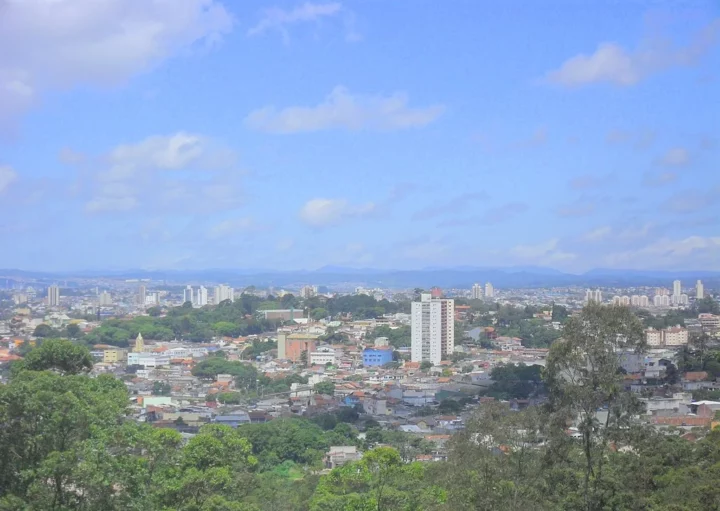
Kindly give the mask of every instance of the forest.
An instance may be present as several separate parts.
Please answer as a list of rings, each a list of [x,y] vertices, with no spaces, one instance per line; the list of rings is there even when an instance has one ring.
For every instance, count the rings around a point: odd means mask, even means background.
[[[434,446],[422,438],[382,429],[372,420],[361,421],[353,411],[307,418],[276,419],[268,423],[231,427],[209,424],[189,440],[175,431],[132,421],[125,384],[109,375],[91,376],[92,360],[86,348],[67,340],[46,340],[11,368],[9,382],[0,388],[0,510],[126,510],[235,511],[284,510],[332,511],[407,510],[638,510],[687,511],[720,509],[720,431],[658,431],[635,420],[643,405],[636,396],[624,391],[615,348],[643,350],[642,323],[627,308],[592,306],[566,322],[562,339],[553,344],[544,370],[515,366],[500,371],[507,382],[522,378],[544,385],[547,399],[537,406],[515,412],[499,401],[481,404],[447,444],[447,459],[428,463],[413,461],[418,454],[433,452]],[[363,458],[328,472],[322,470],[322,456],[331,445],[354,445],[364,452]],[[226,368],[220,359],[204,366],[205,376]],[[687,363],[693,365],[697,357],[690,352]],[[600,422],[597,410],[609,411]]]

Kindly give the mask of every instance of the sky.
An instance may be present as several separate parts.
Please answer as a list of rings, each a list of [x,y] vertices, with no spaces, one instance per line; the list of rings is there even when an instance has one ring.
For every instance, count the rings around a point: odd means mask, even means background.
[[[544,266],[575,273],[597,268],[720,270],[720,4],[713,0],[542,1],[440,0],[287,1],[277,0],[0,0],[0,267],[50,271],[90,269],[313,269],[327,266],[407,269],[466,266]]]

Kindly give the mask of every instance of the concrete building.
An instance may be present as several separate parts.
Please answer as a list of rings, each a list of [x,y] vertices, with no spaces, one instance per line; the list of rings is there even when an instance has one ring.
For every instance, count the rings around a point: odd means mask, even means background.
[[[113,304],[112,297],[109,292],[105,291],[104,291],[100,293],[98,298],[98,302],[100,306],[110,306]]]
[[[673,282],[673,295],[677,295],[678,296],[682,294],[682,289],[681,282],[680,280],[676,280],[674,281]]]
[[[147,301],[147,289],[145,285],[141,284],[138,288],[138,291],[136,300],[137,304],[141,306],[145,306]]]
[[[306,285],[301,288],[300,293],[300,297],[304,299],[312,298],[313,297],[317,295],[317,288],[316,286],[312,286]]]
[[[454,348],[454,299],[433,299],[430,294],[422,293],[420,302],[413,302],[411,312],[411,358],[413,362],[429,361],[435,364],[439,364],[443,355],[452,355]]]
[[[597,303],[602,303],[602,291],[598,289],[594,290],[588,289],[586,291],[585,302],[588,303],[592,302]]]
[[[288,359],[294,362],[300,361],[303,352],[307,352],[307,359],[310,363],[310,354],[316,351],[318,336],[313,334],[299,333],[289,334],[285,332],[277,332],[278,346],[278,359]]]
[[[331,446],[326,454],[324,458],[325,467],[329,469],[340,467],[349,462],[358,461],[362,458],[362,453],[359,453],[356,446]]]
[[[485,297],[488,298],[493,298],[494,296],[494,288],[492,284],[493,283],[487,282],[485,285]]]
[[[471,293],[471,298],[474,299],[482,299],[483,297],[483,289],[482,285],[476,283],[472,286]]]
[[[60,302],[60,288],[56,285],[52,285],[48,287],[47,306],[54,307],[59,306]]]
[[[656,307],[669,307],[670,305],[670,296],[666,295],[667,294],[662,295],[656,294],[653,300],[653,305]]]
[[[697,280],[696,285],[696,300],[700,300],[704,299],[704,286],[701,280]]]
[[[688,330],[679,326],[658,330],[650,328],[645,331],[647,345],[652,348],[655,347],[680,347],[688,344]]]
[[[204,286],[200,286],[197,292],[196,299],[196,304],[201,307],[204,306],[208,305],[208,290]]]
[[[376,347],[374,348],[365,348],[363,351],[363,365],[366,367],[381,366],[393,360],[393,349],[388,347],[384,348]]]
[[[338,358],[338,352],[333,348],[329,346],[321,346],[312,351],[309,355],[309,359],[310,365],[325,365],[329,363],[335,366]]]
[[[296,319],[302,319],[304,316],[304,311],[301,309],[273,309],[269,310],[264,310],[258,311],[258,314],[262,315],[263,319],[269,320],[273,320],[288,321]]]
[[[702,313],[698,315],[698,319],[701,324],[703,329],[710,330],[716,330],[720,329],[720,315],[715,315],[708,313]]]
[[[140,353],[132,352],[127,354],[127,363],[129,366],[136,365],[148,368],[154,368],[168,366],[170,365],[170,358],[167,354],[145,353]]]
[[[192,286],[188,285],[184,291],[183,292],[183,303],[191,302],[189,303],[194,304],[195,304],[195,297],[194,290]]]
[[[223,284],[222,284],[214,288],[214,304],[218,304],[226,300],[234,301],[234,290],[233,288]]]
[[[103,357],[102,359],[103,363],[112,363],[125,362],[127,359],[127,350],[118,348],[111,348],[103,350]]]

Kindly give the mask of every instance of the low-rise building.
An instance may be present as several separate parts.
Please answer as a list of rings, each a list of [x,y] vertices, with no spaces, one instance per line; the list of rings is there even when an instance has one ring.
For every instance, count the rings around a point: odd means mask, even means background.
[[[331,446],[326,454],[324,458],[325,468],[332,469],[345,465],[344,464],[362,459],[362,454],[358,451],[356,446]]]

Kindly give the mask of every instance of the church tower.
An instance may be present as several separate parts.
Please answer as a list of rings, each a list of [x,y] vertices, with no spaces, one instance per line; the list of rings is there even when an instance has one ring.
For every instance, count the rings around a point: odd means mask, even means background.
[[[143,352],[144,350],[144,340],[141,334],[142,333],[139,333],[135,341],[135,343],[134,352],[139,353]]]

